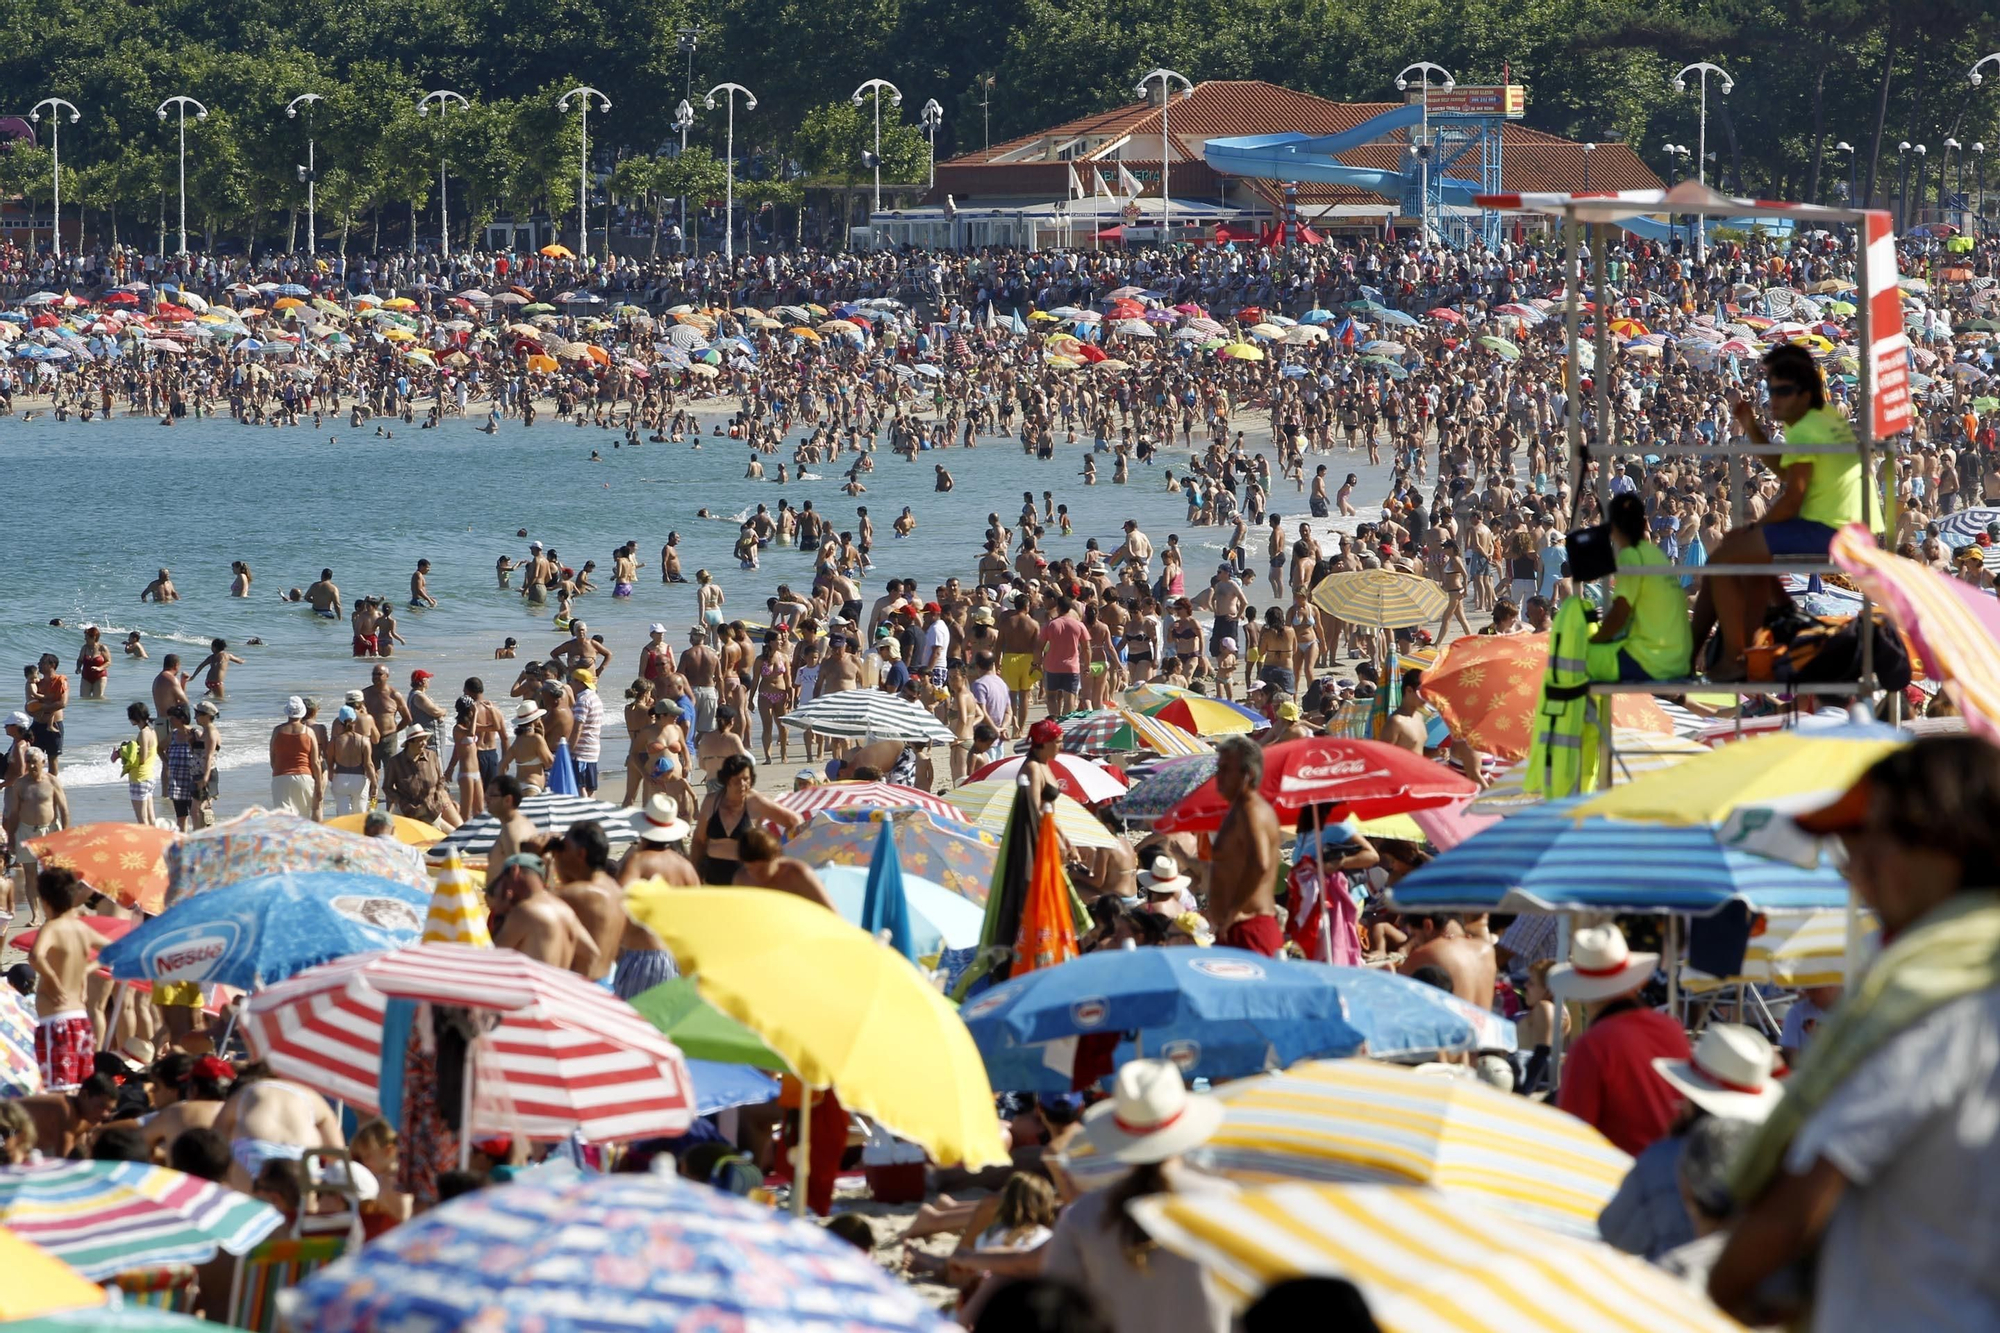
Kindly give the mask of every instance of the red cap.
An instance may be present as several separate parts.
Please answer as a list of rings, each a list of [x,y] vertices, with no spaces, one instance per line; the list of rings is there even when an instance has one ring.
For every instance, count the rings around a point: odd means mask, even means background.
[[[1864,825],[1872,794],[1871,783],[1864,777],[1834,802],[1819,809],[1802,813],[1794,817],[1796,825],[1805,832],[1817,836],[1827,836],[1858,831]]]
[[[926,613],[930,614],[943,615],[942,607],[937,602],[929,602],[924,605],[923,609]]]
[[[1045,718],[1034,723],[1029,730],[1029,740],[1032,747],[1059,741],[1063,735],[1061,725],[1053,719]]]
[[[412,672],[412,680],[429,679],[433,678],[433,673],[427,670],[419,669]]]

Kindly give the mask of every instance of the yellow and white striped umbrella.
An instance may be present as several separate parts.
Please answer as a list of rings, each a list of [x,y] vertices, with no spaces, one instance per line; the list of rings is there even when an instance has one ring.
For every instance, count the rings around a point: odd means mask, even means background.
[[[421,941],[461,944],[477,947],[493,947],[482,890],[484,876],[476,876],[466,868],[458,851],[453,847],[433,858],[435,886]]]
[[[968,820],[998,835],[1004,834],[1018,788],[1017,782],[1005,779],[991,779],[961,786],[943,794],[944,798],[964,811]],[[1066,795],[1058,795],[1055,810],[1057,828],[1067,837],[1073,846],[1114,848],[1121,845],[1118,838],[1077,801]]]
[[[1397,628],[1412,627],[1439,619],[1447,608],[1448,597],[1437,583],[1413,574],[1380,568],[1330,574],[1312,589],[1311,600],[1319,608],[1347,623],[1370,628]]]
[[[1711,751],[1691,739],[1618,727],[1614,737],[1614,770],[1616,783],[1624,783],[1641,774],[1669,768]],[[1492,786],[1483,791],[1466,807],[1469,814],[1502,817],[1541,805],[1542,796],[1525,790],[1526,759],[1505,769]]]
[[[1845,980],[1846,923],[1844,910],[1821,909],[1802,913],[1773,913],[1763,918],[1763,929],[1751,937],[1741,968],[1730,978],[1713,978],[1691,970],[1686,974],[1692,989],[1701,989],[1723,982],[1743,982],[1793,988],[1843,984]],[[1862,913],[1860,928],[1863,938],[1879,931],[1879,922],[1870,914]]]
[[[1273,1284],[1297,1277],[1338,1276],[1356,1285],[1382,1333],[1740,1333],[1741,1328],[1686,1284],[1601,1242],[1560,1237],[1519,1225],[1513,1218],[1422,1187],[1381,1185],[1312,1185],[1292,1183],[1226,1196],[1207,1194],[1156,1195],[1133,1203],[1129,1211],[1163,1247],[1199,1262],[1240,1307]]]

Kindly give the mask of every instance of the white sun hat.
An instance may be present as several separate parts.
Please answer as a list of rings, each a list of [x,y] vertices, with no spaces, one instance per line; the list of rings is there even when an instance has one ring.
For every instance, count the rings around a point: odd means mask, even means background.
[[[1111,1160],[1128,1165],[1160,1163],[1205,1143],[1220,1125],[1224,1114],[1223,1104],[1211,1095],[1188,1093],[1178,1067],[1166,1060],[1131,1060],[1117,1071],[1111,1098],[1085,1112],[1083,1133],[1095,1149]]]
[[[1704,1032],[1688,1060],[1653,1059],[1653,1068],[1674,1088],[1706,1112],[1719,1117],[1762,1122],[1783,1097],[1783,1088],[1773,1076],[1776,1060],[1772,1046],[1762,1034],[1744,1025],[1715,1023]]]
[[[1577,930],[1572,941],[1570,961],[1552,967],[1546,980],[1551,993],[1561,1000],[1592,1001],[1608,999],[1634,992],[1651,978],[1659,961],[1658,953],[1630,951],[1622,932],[1614,924]]]

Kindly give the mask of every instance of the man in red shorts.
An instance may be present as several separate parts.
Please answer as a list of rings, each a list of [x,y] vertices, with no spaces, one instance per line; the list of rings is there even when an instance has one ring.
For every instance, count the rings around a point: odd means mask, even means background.
[[[37,977],[35,996],[39,1021],[33,1041],[47,1092],[72,1091],[93,1073],[96,1044],[93,1027],[86,1005],[86,981],[95,951],[110,941],[89,925],[76,910],[89,895],[72,871],[45,867],[36,877],[36,892],[44,904],[47,919],[31,949],[30,960]]]
[[[1218,746],[1217,788],[1230,805],[1215,835],[1210,872],[1208,915],[1220,943],[1274,957],[1281,954],[1285,940],[1276,915],[1275,888],[1282,830],[1274,808],[1259,794],[1263,773],[1263,751],[1246,736],[1230,736]]]

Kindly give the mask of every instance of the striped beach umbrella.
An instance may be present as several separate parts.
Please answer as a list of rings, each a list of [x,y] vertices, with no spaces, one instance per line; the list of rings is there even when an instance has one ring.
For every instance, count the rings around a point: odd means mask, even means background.
[[[1753,918],[1752,933],[1741,965],[1731,976],[1712,980],[1794,988],[1843,984],[1846,978],[1846,912],[1824,909],[1805,913],[1773,913]],[[1860,928],[1864,937],[1879,930],[1879,923],[1871,914],[1863,913]],[[1705,976],[1689,969],[1683,979],[1692,980]]]
[[[948,799],[972,821],[995,835],[1005,831],[1018,787],[1014,781],[995,779],[967,784],[948,792]],[[1057,794],[1055,806],[1056,825],[1073,846],[1115,848],[1123,845],[1118,838],[1084,807],[1068,795]]]
[[[819,735],[855,739],[890,740],[951,745],[958,738],[931,713],[917,705],[878,690],[854,689],[814,698],[780,719],[780,724],[790,729],[810,731]]]
[[[1433,581],[1411,574],[1381,568],[1330,574],[1312,589],[1311,599],[1316,606],[1341,620],[1362,627],[1384,629],[1412,627],[1439,619],[1447,608],[1447,594]]]
[[[146,1162],[58,1162],[0,1170],[0,1225],[65,1262],[85,1278],[102,1281],[128,1269],[176,1263],[201,1264],[213,1259],[220,1250],[239,1256],[276,1231],[285,1220],[275,1208],[218,1184]]]
[[[1857,524],[1836,533],[1830,552],[1836,564],[1855,577],[1913,643],[1929,677],[1942,680],[1972,730],[1990,741],[2000,741],[2000,603],[1978,588],[1876,547],[1871,536]]]
[[[465,867],[457,849],[446,849],[434,863],[435,887],[421,937],[422,941],[465,945],[483,948],[493,947],[481,885]]]
[[[954,820],[962,819],[961,812],[943,799],[920,789],[885,781],[826,782],[802,790],[785,792],[768,798],[774,803],[807,818],[822,810],[849,809],[918,809]]]
[[[1064,794],[1086,805],[1092,805],[1121,797],[1128,789],[1128,782],[1119,773],[1085,757],[1058,752],[1048,766],[1051,777]],[[992,761],[973,771],[966,782],[994,780],[1018,781],[1021,769],[1028,762],[1025,754]]]
[[[602,824],[612,844],[635,842],[637,835],[633,821],[640,811],[585,797],[545,792],[522,800],[518,811],[542,833],[562,833],[575,824],[595,822]],[[489,814],[467,821],[434,846],[470,858],[484,858],[500,834],[499,817]]]
[[[1149,715],[1157,720],[1170,723],[1192,734],[1202,737],[1250,733],[1269,725],[1269,720],[1253,710],[1230,701],[1200,696],[1188,696],[1172,700],[1148,710]]]
[[[1699,1293],[1660,1269],[1596,1241],[1543,1234],[1507,1216],[1434,1191],[1410,1186],[1285,1184],[1229,1196],[1161,1194],[1132,1204],[1132,1214],[1163,1247],[1199,1262],[1238,1306],[1247,1305],[1266,1288],[1292,1278],[1325,1276],[1347,1279],[1361,1292],[1375,1326],[1385,1333],[1482,1333],[1495,1330],[1533,1330],[1537,1333],[1741,1333],[1741,1326],[1718,1311]]]
[[[0,994],[0,1101],[39,1094],[43,1088],[39,1064],[34,1053],[34,1036],[38,1020],[28,1001],[10,988]]]
[[[1094,755],[1149,750],[1165,756],[1185,756],[1209,753],[1211,748],[1205,741],[1175,725],[1124,707],[1113,707],[1071,714],[1060,720],[1064,731],[1060,748],[1071,753]]]
[[[692,1120],[692,1091],[681,1052],[619,998],[582,978],[510,951],[428,942],[395,951],[358,955],[308,970],[254,995],[243,1013],[242,1028],[255,1057],[268,1060],[275,1072],[372,1114],[378,1106],[387,1002],[393,998],[497,1013],[498,1025],[475,1041],[472,1056],[478,1087],[473,1116],[475,1133],[517,1133],[536,1140],[562,1139],[577,1131],[596,1143],[681,1133]]]
[[[1621,728],[1615,731],[1613,769],[1616,783],[1624,783],[1639,776],[1679,764],[1709,752],[1707,747],[1685,737],[1660,735]],[[1465,808],[1473,816],[1507,816],[1542,805],[1542,794],[1526,791],[1527,763],[1525,759],[1505,767]]]

